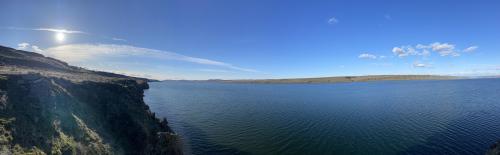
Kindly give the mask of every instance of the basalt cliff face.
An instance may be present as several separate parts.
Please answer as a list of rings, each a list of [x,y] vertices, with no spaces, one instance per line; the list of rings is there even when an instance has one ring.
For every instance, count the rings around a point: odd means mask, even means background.
[[[182,154],[178,136],[169,128],[166,119],[159,120],[143,101],[143,91],[148,88],[147,79],[136,78],[110,73],[92,71],[71,66],[61,61],[43,56],[35,53],[22,51],[0,46],[0,154],[153,154]]]

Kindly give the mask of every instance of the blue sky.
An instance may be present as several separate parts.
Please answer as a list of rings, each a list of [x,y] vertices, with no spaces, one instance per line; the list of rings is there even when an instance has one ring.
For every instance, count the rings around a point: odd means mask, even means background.
[[[195,79],[286,78],[354,75],[395,74],[486,75],[500,75],[500,1],[445,1],[418,0],[410,1],[337,1],[217,0],[143,1],[62,1],[0,1],[0,44],[25,50],[37,52],[66,61],[71,64],[94,69],[160,79]]]

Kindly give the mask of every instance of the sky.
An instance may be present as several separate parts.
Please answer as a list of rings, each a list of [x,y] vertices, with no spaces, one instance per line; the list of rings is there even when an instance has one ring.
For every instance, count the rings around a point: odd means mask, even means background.
[[[183,0],[176,1],[144,0],[75,1],[55,0],[1,0],[0,5],[0,45],[35,52],[62,60],[74,65],[91,69],[157,79],[242,79],[285,78],[395,74],[425,74],[471,76],[500,75],[500,1],[492,0],[461,1],[453,0],[401,0],[383,1],[379,0],[347,1],[321,0],[317,1],[295,0],[291,1],[279,0]]]

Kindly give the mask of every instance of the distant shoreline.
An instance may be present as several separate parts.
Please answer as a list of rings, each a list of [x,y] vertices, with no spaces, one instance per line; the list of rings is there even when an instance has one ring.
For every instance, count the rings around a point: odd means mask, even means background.
[[[464,79],[468,79],[467,77],[451,76],[429,75],[370,75],[366,76],[343,76],[329,77],[307,78],[300,78],[278,79],[253,79],[231,80],[204,80],[207,81],[219,82],[240,83],[255,83],[263,84],[286,83],[339,83],[356,82],[379,81],[390,81],[413,80],[449,80]]]
[[[456,76],[434,75],[367,75],[365,76],[341,76],[327,77],[305,78],[294,78],[272,79],[235,79],[231,80],[219,79],[197,80],[187,80],[183,79],[179,80],[169,79],[164,80],[148,79],[147,78],[148,82],[164,82],[168,81],[189,82],[209,82],[232,83],[246,83],[269,84],[298,84],[309,83],[313,84],[328,83],[341,83],[358,82],[381,81],[403,81],[426,80],[454,80],[477,79],[495,79],[500,78],[500,74],[499,76]]]

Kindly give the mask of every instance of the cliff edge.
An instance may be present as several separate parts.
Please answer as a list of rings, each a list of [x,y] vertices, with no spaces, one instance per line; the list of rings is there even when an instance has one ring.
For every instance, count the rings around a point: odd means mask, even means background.
[[[148,79],[130,77],[111,73],[92,71],[68,65],[64,62],[35,53],[17,50],[0,46],[0,154],[182,154],[178,137],[169,127],[166,119],[159,120],[143,101],[144,90],[148,88]]]

